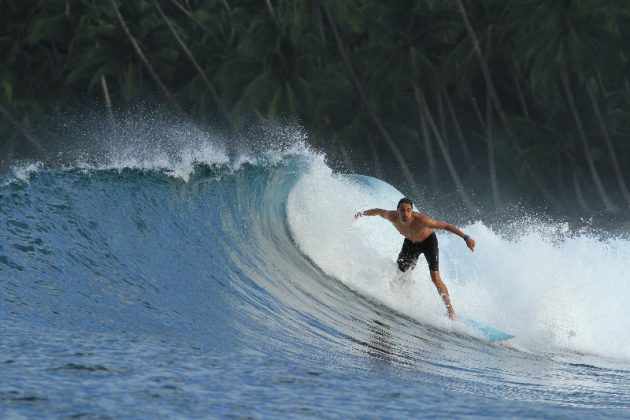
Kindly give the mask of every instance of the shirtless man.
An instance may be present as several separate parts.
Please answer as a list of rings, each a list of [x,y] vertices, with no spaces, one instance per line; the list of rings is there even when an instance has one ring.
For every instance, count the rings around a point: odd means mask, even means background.
[[[409,198],[402,198],[399,202],[396,210],[371,209],[357,213],[354,218],[365,216],[379,216],[391,222],[405,238],[397,262],[400,271],[404,272],[415,267],[420,254],[424,253],[428,264],[431,278],[447,308],[448,315],[451,320],[455,320],[455,312],[451,304],[447,288],[441,278],[439,271],[439,262],[438,241],[434,229],[447,230],[463,238],[470,250],[474,252],[475,241],[456,227],[450,224],[434,220],[429,217],[418,212],[412,212],[413,204]]]

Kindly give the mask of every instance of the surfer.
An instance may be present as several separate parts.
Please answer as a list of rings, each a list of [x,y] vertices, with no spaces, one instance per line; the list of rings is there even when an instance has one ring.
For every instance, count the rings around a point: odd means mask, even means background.
[[[404,272],[415,267],[419,255],[423,253],[427,261],[431,278],[447,308],[448,315],[451,320],[455,320],[455,312],[450,301],[448,290],[441,278],[439,271],[439,254],[437,237],[433,229],[447,230],[463,238],[469,250],[474,251],[475,241],[456,227],[450,224],[432,219],[426,215],[413,211],[413,202],[408,198],[402,198],[399,202],[396,210],[371,209],[359,212],[354,217],[358,218],[364,216],[379,216],[391,222],[405,238],[397,260],[399,271]]]

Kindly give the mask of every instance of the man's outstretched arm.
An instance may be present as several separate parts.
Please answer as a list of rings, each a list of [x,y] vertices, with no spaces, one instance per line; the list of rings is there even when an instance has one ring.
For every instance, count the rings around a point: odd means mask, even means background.
[[[355,218],[363,217],[364,216],[379,216],[384,218],[389,219],[389,213],[391,212],[383,209],[373,208],[375,209],[371,209],[363,211],[358,212],[355,214]]]
[[[433,229],[437,229],[446,230],[461,237],[461,238],[465,240],[467,246],[473,253],[476,244],[475,240],[469,236],[453,225],[447,223],[434,220],[426,216],[422,216],[424,217],[423,222],[424,223]]]

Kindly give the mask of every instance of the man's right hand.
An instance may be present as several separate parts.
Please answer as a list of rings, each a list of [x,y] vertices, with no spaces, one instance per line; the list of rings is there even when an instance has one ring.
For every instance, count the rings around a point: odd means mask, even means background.
[[[466,244],[469,249],[473,252],[476,244],[475,240],[469,237],[466,241]]]

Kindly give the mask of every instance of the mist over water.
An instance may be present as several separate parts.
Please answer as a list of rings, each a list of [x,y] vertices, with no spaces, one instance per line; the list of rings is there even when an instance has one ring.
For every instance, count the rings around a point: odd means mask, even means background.
[[[180,124],[159,123],[119,133],[95,148],[73,146],[60,158],[14,164],[0,183],[1,206],[0,287],[2,298],[0,354],[6,381],[0,382],[0,400],[11,415],[148,415],[301,415],[411,415],[418,412],[466,415],[490,414],[591,416],[590,407],[605,415],[629,414],[630,333],[625,324],[630,296],[630,277],[623,267],[630,248],[626,233],[580,228],[531,214],[502,223],[481,219],[458,225],[478,242],[473,254],[457,236],[439,231],[440,269],[457,313],[516,335],[502,344],[486,342],[460,322],[450,322],[421,257],[413,272],[398,275],[395,261],[403,239],[389,223],[377,217],[354,219],[355,212],[373,207],[393,208],[405,192],[375,177],[333,171],[326,155],[312,150],[302,130],[276,127],[236,148],[220,137]],[[423,197],[412,197],[420,206],[419,211],[448,222],[457,222]],[[121,406],[110,402],[128,396]]]

